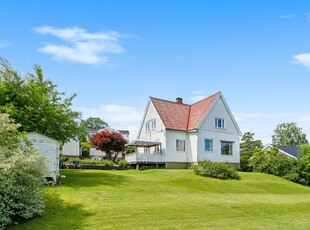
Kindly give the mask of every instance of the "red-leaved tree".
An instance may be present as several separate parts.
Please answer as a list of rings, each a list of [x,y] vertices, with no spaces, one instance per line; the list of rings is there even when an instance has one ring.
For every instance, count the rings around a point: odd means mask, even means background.
[[[115,162],[117,155],[125,149],[125,144],[127,144],[127,141],[120,133],[106,129],[104,130],[93,135],[92,134],[92,138],[90,138],[90,143],[92,147],[102,151],[106,153],[108,159],[114,162]]]

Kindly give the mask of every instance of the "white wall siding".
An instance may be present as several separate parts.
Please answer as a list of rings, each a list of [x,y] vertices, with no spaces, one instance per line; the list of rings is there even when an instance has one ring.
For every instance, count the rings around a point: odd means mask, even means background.
[[[66,156],[75,157],[80,157],[81,153],[80,149],[80,145],[79,141],[77,141],[73,139],[71,139],[71,140],[63,145],[62,150],[62,154]]]
[[[240,148],[239,146],[240,142],[240,138],[238,130],[225,105],[221,97],[220,97],[214,105],[206,118],[203,123],[202,123],[198,132],[198,161],[200,161],[208,159],[215,162],[221,162],[240,163]],[[233,155],[221,155],[221,141],[226,141],[233,142]],[[214,124],[214,120],[216,117],[225,119],[225,128],[216,128]],[[213,151],[211,152],[205,151],[205,139],[213,139]]]
[[[191,146],[189,143],[189,138],[187,132],[168,130],[166,132],[166,140],[167,144],[166,151],[166,161],[169,162],[188,162],[189,160],[189,156],[191,153]],[[185,151],[177,151],[176,148],[176,140],[185,140]]]
[[[35,149],[39,152],[39,155],[45,157],[46,162],[48,166],[49,173],[45,176],[54,178],[54,181],[56,181],[56,177],[59,172],[59,145],[58,141],[40,134],[34,133],[28,133],[27,136]]]
[[[158,114],[152,102],[151,101],[146,109],[146,114],[144,119],[142,122],[142,127],[141,131],[138,136],[138,139],[143,139],[148,140],[157,141],[162,143],[162,153],[166,153],[166,144],[165,131],[165,127]],[[146,132],[146,130],[145,123],[156,118],[156,129]],[[144,152],[143,148],[139,148],[139,153],[143,153]],[[151,148],[150,149],[150,153],[153,153],[155,148],[153,147]]]

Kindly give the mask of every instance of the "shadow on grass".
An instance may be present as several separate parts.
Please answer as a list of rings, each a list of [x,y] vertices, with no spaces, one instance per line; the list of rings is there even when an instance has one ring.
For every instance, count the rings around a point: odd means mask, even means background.
[[[62,179],[61,178],[60,184],[66,186],[66,187],[79,188],[92,187],[105,185],[110,186],[117,186],[123,183],[128,182],[129,182],[129,177],[122,175],[117,174],[110,171],[96,170],[63,170],[62,169],[61,174],[66,176],[66,178]]]
[[[17,225],[11,226],[6,229],[29,229],[33,230],[40,229],[48,230],[57,229],[83,229],[83,224],[87,218],[93,215],[92,213],[83,210],[82,204],[71,204],[65,203],[60,198],[58,193],[54,191],[50,191],[46,196],[46,208],[44,214],[41,216]]]

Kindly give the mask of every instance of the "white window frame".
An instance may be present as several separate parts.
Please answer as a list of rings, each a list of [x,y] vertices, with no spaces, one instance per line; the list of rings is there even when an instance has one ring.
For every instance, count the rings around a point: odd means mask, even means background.
[[[151,126],[152,130],[155,130],[156,128],[156,119],[152,119],[154,120],[151,120]]]
[[[176,139],[176,151],[179,152],[186,152],[186,140],[182,139]],[[183,149],[185,150],[178,150],[178,142],[180,141],[184,141],[184,148]]]
[[[225,129],[226,125],[226,120],[224,118],[216,117],[214,119],[214,127],[217,128],[221,129]],[[218,119],[222,120],[221,121],[222,126],[220,127],[218,127]]]
[[[204,148],[206,152],[214,152],[214,140],[209,138],[205,138],[204,140],[205,148]],[[211,150],[206,150],[206,141],[208,140],[212,142],[211,148],[212,146]]]

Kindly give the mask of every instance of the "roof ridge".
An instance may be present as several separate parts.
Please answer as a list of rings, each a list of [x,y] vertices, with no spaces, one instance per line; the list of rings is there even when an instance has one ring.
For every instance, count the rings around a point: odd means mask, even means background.
[[[221,91],[218,91],[218,92],[211,95],[207,97],[192,104],[191,105],[191,106],[196,104],[211,97],[216,95],[217,94],[221,93]]]
[[[180,103],[179,103],[172,101],[164,99],[157,98],[153,97],[150,96],[151,99],[154,99],[168,102],[180,105],[192,106],[190,104]]]

